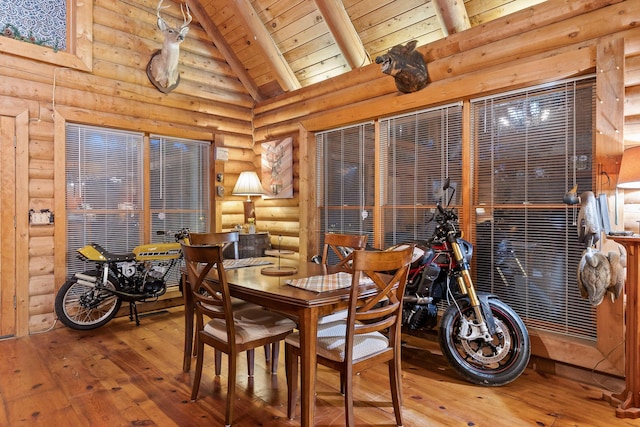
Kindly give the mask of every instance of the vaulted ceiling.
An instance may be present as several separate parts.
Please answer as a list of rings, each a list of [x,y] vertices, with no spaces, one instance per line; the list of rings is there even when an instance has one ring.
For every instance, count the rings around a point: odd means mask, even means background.
[[[255,100],[259,101],[325,80],[374,62],[376,57],[385,53],[393,46],[415,40],[419,46],[545,1],[543,0],[444,0],[188,0],[192,12]]]
[[[416,40],[418,48],[454,33],[461,32],[544,2],[546,0],[186,0],[193,14],[253,99],[258,102],[320,82],[372,63],[377,56],[384,54],[394,46]],[[632,103],[627,102],[625,109],[625,140],[628,145],[640,145],[640,120],[635,108],[628,108]],[[640,78],[634,67],[640,64],[640,55],[629,61],[631,70],[626,74]]]

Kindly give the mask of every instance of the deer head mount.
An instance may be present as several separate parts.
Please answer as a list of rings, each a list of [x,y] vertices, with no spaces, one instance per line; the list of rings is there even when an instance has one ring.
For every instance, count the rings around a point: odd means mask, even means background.
[[[160,0],[156,9],[157,19],[157,25],[163,34],[164,38],[162,49],[155,51],[152,55],[146,69],[147,75],[152,84],[159,90],[164,93],[168,93],[177,87],[179,83],[180,77],[178,69],[179,51],[179,47],[189,30],[188,26],[192,20],[188,4],[185,3],[186,9],[181,4],[181,10],[183,18],[183,24],[178,27],[171,27],[167,23],[161,16],[161,10],[170,6],[162,6],[163,0]]]

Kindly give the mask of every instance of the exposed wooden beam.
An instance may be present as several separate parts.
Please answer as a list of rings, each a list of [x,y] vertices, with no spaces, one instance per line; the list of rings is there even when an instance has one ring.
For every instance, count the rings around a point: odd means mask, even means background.
[[[432,0],[435,7],[436,14],[441,24],[443,32],[445,36],[463,31],[472,27],[471,26],[463,0]]]
[[[255,11],[249,0],[235,0],[228,3],[233,7],[235,14],[243,24],[250,35],[252,33],[253,40],[261,50],[274,73],[278,82],[283,90],[289,92],[301,88],[301,85],[297,78],[273,40],[270,34]]]
[[[636,115],[634,116],[625,116],[624,127],[624,133],[625,147],[627,148],[631,146],[640,145],[640,115]]]
[[[351,69],[354,69],[371,64],[371,59],[365,48],[344,7],[342,0],[315,0],[316,5],[328,26],[334,38]]]
[[[191,11],[194,16],[201,25],[213,43],[220,52],[243,85],[256,102],[263,101],[265,98],[256,85],[253,80],[247,72],[244,66],[238,58],[206,11],[199,0],[189,0],[188,4]]]

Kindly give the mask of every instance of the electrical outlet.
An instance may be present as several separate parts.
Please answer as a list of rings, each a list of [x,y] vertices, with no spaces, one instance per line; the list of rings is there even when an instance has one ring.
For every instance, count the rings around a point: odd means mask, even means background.
[[[31,224],[36,225],[46,225],[53,224],[54,220],[54,216],[52,212],[47,209],[43,209],[38,212],[30,208],[29,215],[29,219]]]

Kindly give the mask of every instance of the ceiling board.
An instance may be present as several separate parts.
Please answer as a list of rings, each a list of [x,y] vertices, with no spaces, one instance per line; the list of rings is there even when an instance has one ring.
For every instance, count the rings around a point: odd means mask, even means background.
[[[546,0],[464,0],[464,9],[454,0],[185,0],[191,4],[199,3],[216,27],[226,46],[224,57],[236,73],[240,65],[246,89],[256,101],[272,98],[299,87],[304,87],[349,72],[352,68],[348,65],[345,53],[366,50],[365,63],[386,52],[395,45],[417,40],[419,47],[445,38],[447,30],[442,28],[442,22],[458,20],[466,13],[472,29],[518,11],[523,11]],[[566,6],[558,8],[547,8],[536,14],[532,11],[527,21],[518,23],[524,30],[539,20],[547,20],[549,16],[562,21]],[[638,128],[639,114],[635,113],[627,119],[629,134],[640,140],[632,131]],[[335,31],[354,30],[357,34],[356,39],[341,38],[344,34],[333,34],[331,28]],[[640,58],[636,56],[628,59],[628,67],[632,70],[640,68]],[[316,2],[321,2],[326,7],[339,7],[345,10],[325,10],[330,16],[324,17]],[[496,40],[501,37],[501,28],[496,26],[491,34]],[[345,16],[351,23],[335,22]],[[464,45],[473,45],[473,39],[466,39]],[[256,37],[261,34],[267,36],[268,40]],[[252,83],[247,85],[245,78],[251,79]],[[188,39],[183,48],[189,49]],[[442,13],[451,14],[443,17]]]

